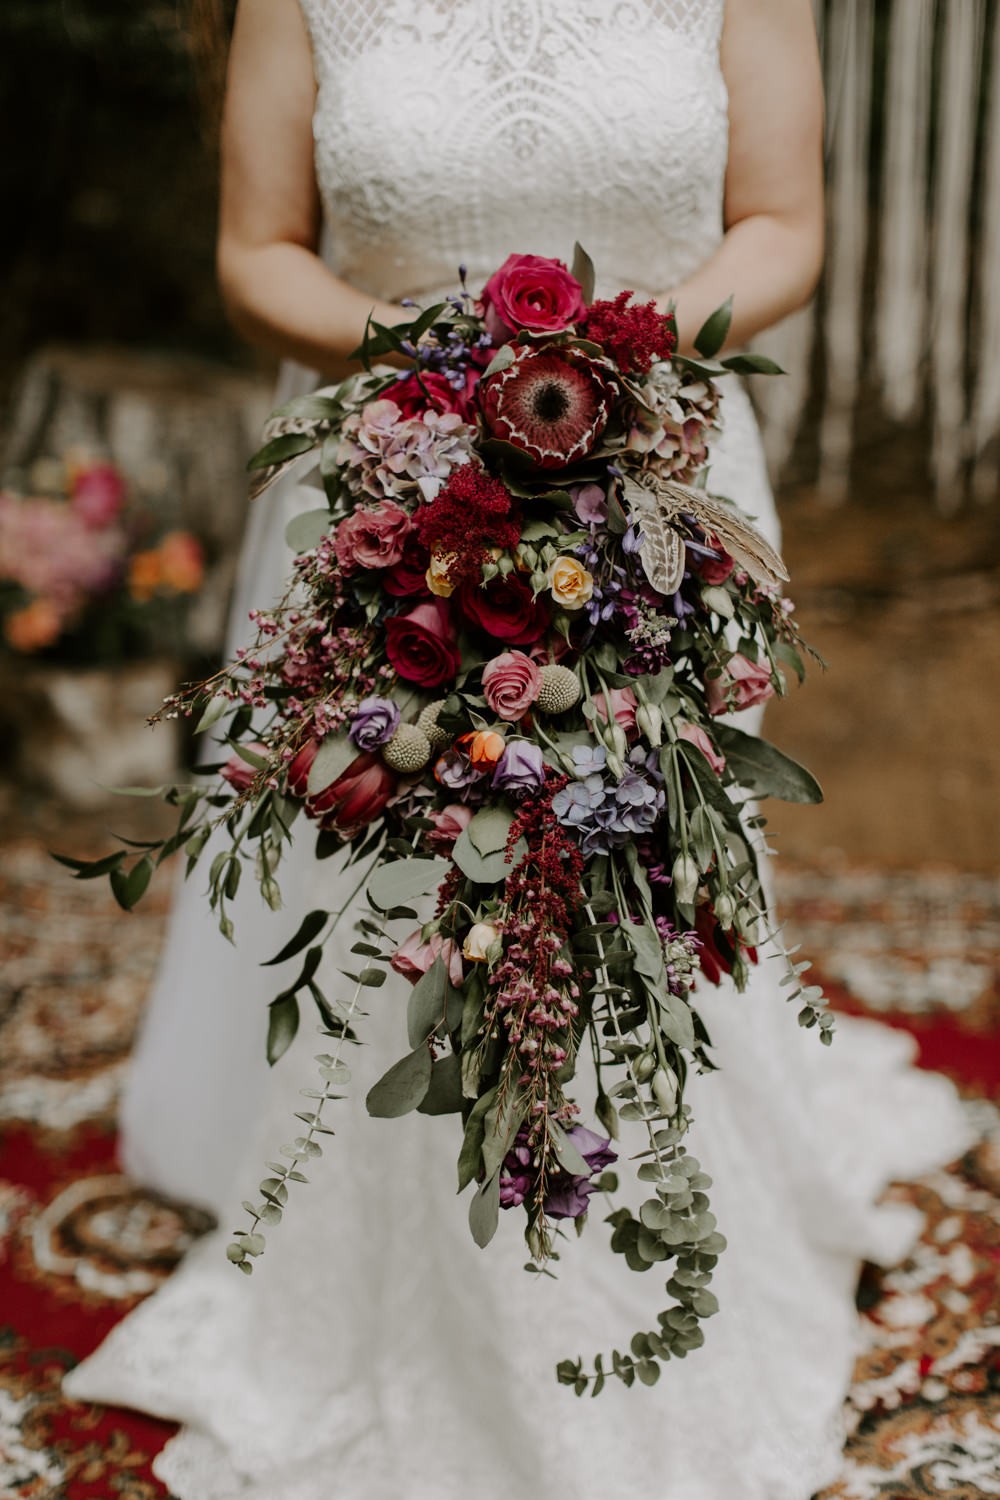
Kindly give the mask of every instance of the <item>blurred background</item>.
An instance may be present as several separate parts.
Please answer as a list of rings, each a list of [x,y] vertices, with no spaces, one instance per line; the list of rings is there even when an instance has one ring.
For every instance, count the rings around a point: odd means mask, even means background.
[[[216,660],[246,507],[244,466],[269,408],[274,372],[227,330],[214,284],[216,162],[196,25],[184,0],[4,0],[0,18],[0,97],[9,136],[0,157],[0,285],[0,870],[0,1120],[18,1169],[0,1181],[0,1270],[19,1223],[32,1226],[34,1258],[18,1284],[21,1299],[37,1292],[42,1323],[62,1297],[58,1340],[85,1354],[133,1297],[151,1289],[201,1226],[181,1209],[151,1204],[113,1174],[113,1121],[118,1082],[154,963],[168,899],[162,891],[126,920],[95,884],[76,886],[46,858],[48,846],[84,854],[108,847],[108,829],[140,836],[159,816],[155,802],[112,802],[100,785],[167,781],[190,749],[144,721],[168,689]],[[790,373],[756,388],[784,522],[785,550],[802,630],[830,664],[768,713],[768,735],[817,773],[828,795],[822,808],[770,807],[783,908],[838,1003],[913,1029],[926,1061],[950,1071],[973,1098],[1000,1100],[1000,690],[1000,18],[997,0],[816,0],[828,96],[829,261],[815,305],[760,342]],[[54,1459],[52,1436],[26,1437],[10,1494],[70,1496],[111,1493],[106,1454],[156,1450],[156,1424],[109,1425],[94,1415]],[[975,1270],[962,1293],[975,1303],[945,1387],[925,1394],[952,1439],[966,1399],[996,1382],[995,1337],[968,1344],[978,1305],[996,1307],[998,1244],[968,1222],[961,1233]],[[855,1392],[859,1412],[905,1406],[927,1373],[906,1337],[907,1308]],[[17,1400],[47,1400],[37,1349]],[[72,1338],[57,1274],[80,1279]],[[954,1297],[935,1325],[939,1341],[958,1340]],[[162,1491],[146,1478],[120,1493],[146,1500]],[[84,1168],[112,1186],[80,1196]],[[38,1478],[43,1458],[59,1470],[49,1489]],[[195,7],[226,14],[229,0],[195,0]],[[972,1476],[962,1496],[996,1492]],[[38,1289],[40,1244],[51,1281]],[[990,1181],[1000,1187],[1000,1135]],[[873,1495],[855,1474],[851,1497]]]

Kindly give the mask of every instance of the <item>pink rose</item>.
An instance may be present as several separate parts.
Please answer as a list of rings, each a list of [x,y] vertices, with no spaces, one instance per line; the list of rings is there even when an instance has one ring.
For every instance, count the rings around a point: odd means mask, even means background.
[[[718,752],[710,738],[703,728],[695,724],[685,723],[678,729],[678,737],[691,744],[699,750],[708,762],[711,768],[717,775],[721,775],[726,765],[725,757]]]
[[[552,258],[512,254],[488,280],[482,294],[486,327],[495,343],[502,344],[521,328],[535,332],[548,332],[563,329],[584,315],[585,309],[582,286],[562,262]]]
[[[220,774],[237,792],[243,792],[249,788],[258,774],[258,770],[235,753],[229,759],[222,768]],[[249,743],[246,748],[259,755],[266,756],[267,752],[264,746],[257,742]]]
[[[427,972],[439,956],[444,960],[452,986],[458,987],[464,982],[464,972],[461,953],[452,939],[445,939],[437,932],[427,943],[421,942],[421,930],[417,929],[403,942],[390,961],[390,966],[414,984]]]
[[[707,680],[706,691],[709,713],[714,716],[745,709],[762,702],[774,695],[774,689],[769,668],[751,661],[741,654],[733,654],[721,676]]]
[[[448,603],[442,599],[434,599],[418,605],[405,614],[392,617],[386,621],[386,655],[401,678],[425,688],[438,687],[454,679],[460,667],[461,660]]]
[[[90,527],[101,529],[111,524],[121,512],[125,500],[126,486],[123,477],[113,465],[105,463],[92,465],[77,474],[72,484],[71,503],[74,512]]]
[[[511,723],[519,720],[538,697],[542,679],[540,668],[531,658],[521,651],[513,650],[494,658],[484,668],[482,678],[484,692],[488,706],[501,719]]]
[[[412,530],[412,523],[407,513],[393,501],[387,500],[372,508],[359,508],[339,523],[335,533],[334,546],[337,558],[344,572],[349,573],[358,568],[382,569],[398,564],[404,555],[406,541]]]
[[[637,731],[636,712],[639,704],[634,691],[630,686],[623,689],[615,688],[610,689],[611,707],[615,722],[629,735]],[[602,692],[593,696],[593,702],[603,723],[608,723],[608,711],[605,696]]]
[[[426,832],[426,844],[435,852],[445,854],[449,853],[458,837],[470,823],[473,815],[472,809],[462,804],[450,804],[444,808],[431,810],[427,815],[434,828]]]

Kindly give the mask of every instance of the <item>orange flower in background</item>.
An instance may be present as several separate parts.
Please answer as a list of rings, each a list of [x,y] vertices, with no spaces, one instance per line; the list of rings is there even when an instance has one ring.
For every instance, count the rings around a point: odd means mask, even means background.
[[[163,582],[163,571],[159,549],[139,551],[129,560],[128,579],[129,591],[135,601],[141,603],[147,602],[153,598]]]
[[[23,608],[10,614],[4,622],[4,633],[9,644],[16,651],[27,653],[43,650],[54,643],[63,631],[65,621],[57,607],[48,599],[38,598]]]
[[[506,747],[506,741],[502,735],[492,730],[484,730],[469,734],[462,735],[456,743],[458,748],[464,750],[473,766],[479,768],[487,768],[495,766],[500,759]]]
[[[176,593],[192,593],[200,589],[204,576],[204,554],[201,544],[191,533],[184,531],[173,531],[164,536],[158,547],[161,564],[163,586]]]

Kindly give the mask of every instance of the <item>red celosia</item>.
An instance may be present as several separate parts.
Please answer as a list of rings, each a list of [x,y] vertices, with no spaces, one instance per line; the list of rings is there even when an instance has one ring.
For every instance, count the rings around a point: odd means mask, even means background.
[[[586,321],[581,330],[585,337],[603,346],[624,373],[647,373],[655,359],[667,360],[676,349],[677,337],[673,319],[658,312],[654,301],[632,306],[627,305],[634,292],[625,290],[613,300],[596,300],[588,310]]]
[[[520,520],[513,497],[504,484],[470,462],[455,469],[435,499],[418,510],[415,521],[419,541],[431,551],[448,558],[448,578],[453,583],[480,579],[482,566],[489,558],[491,548],[513,551],[520,538]]]

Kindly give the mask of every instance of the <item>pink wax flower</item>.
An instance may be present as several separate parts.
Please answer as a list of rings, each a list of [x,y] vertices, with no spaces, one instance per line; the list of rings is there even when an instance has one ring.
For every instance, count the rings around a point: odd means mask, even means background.
[[[737,653],[730,658],[721,676],[708,679],[706,683],[706,695],[710,715],[715,716],[745,709],[765,701],[775,694],[769,667],[752,662],[742,654]]]
[[[701,726],[685,722],[678,730],[678,737],[691,744],[700,751],[716,774],[721,775],[726,765],[725,757],[718,752],[707,733]]]
[[[483,670],[483,688],[488,706],[502,720],[513,722],[521,719],[538,696],[542,679],[539,666],[521,650],[511,650],[493,658]]]

